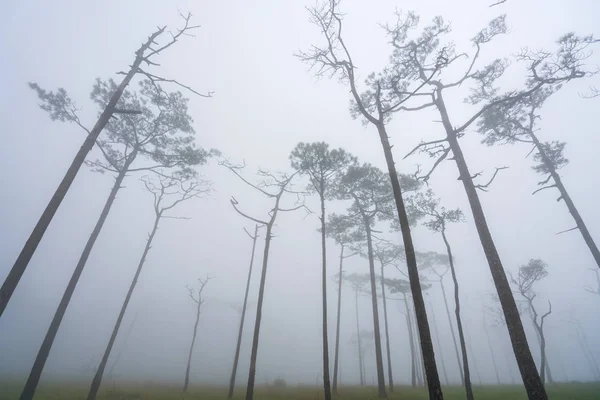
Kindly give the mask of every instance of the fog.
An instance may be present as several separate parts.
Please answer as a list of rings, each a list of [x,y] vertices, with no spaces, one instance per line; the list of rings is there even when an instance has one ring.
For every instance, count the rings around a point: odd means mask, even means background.
[[[82,124],[92,127],[99,108],[88,98],[96,77],[120,79],[116,73],[128,68],[139,45],[159,25],[180,26],[179,10],[193,15],[195,37],[184,37],[160,57],[160,76],[174,77],[200,92],[215,91],[210,99],[187,93],[198,146],[218,149],[231,163],[246,163],[243,175],[258,183],[257,168],[291,173],[289,154],[298,142],[323,141],[387,171],[375,128],[352,119],[348,111],[349,88],[337,79],[318,78],[293,54],[321,41],[320,31],[308,22],[307,1],[146,2],[136,1],[70,2],[6,1],[0,19],[0,86],[4,92],[0,98],[3,144],[0,150],[0,282],[4,279],[86,135],[76,125],[51,121],[27,83],[34,82],[51,91],[63,86],[79,107]],[[229,200],[233,195],[247,214],[266,217],[272,203],[214,160],[197,169],[214,187],[209,196],[184,202],[172,214],[186,219],[162,219],[105,371],[105,381],[150,381],[179,383],[183,381],[196,310],[185,286],[196,286],[198,277],[212,276],[206,286],[191,369],[191,383],[227,385],[232,365],[252,243],[242,228],[252,231],[254,224],[234,211]],[[485,182],[497,167],[505,166],[487,192],[479,192],[489,226],[506,270],[514,273],[531,259],[544,259],[550,275],[535,285],[536,303],[543,312],[550,299],[553,313],[545,320],[548,359],[555,381],[591,381],[596,378],[577,340],[575,320],[586,334],[592,353],[600,358],[600,297],[584,289],[597,290],[595,261],[578,231],[555,234],[575,226],[567,208],[551,190],[532,195],[542,177],[533,171],[528,145],[484,146],[473,125],[461,141],[472,172],[483,172]],[[321,258],[317,195],[305,199],[311,215],[301,210],[280,214],[274,227],[266,282],[256,380],[259,385],[281,377],[289,384],[319,385],[322,381],[321,290]],[[154,220],[151,195],[145,190],[139,173],[128,174],[87,264],[61,326],[42,375],[42,383],[57,379],[91,379],[104,351]],[[493,18],[506,12],[510,33],[494,40],[482,56],[483,62],[517,53],[522,47],[552,48],[557,37],[572,30],[581,35],[597,33],[600,5],[593,1],[512,1],[490,8],[487,0],[376,1],[343,0],[345,38],[357,67],[357,83],[386,65],[391,48],[379,23],[394,21],[394,9],[415,10],[425,24],[438,14],[453,23],[451,37],[459,48],[471,51],[469,40]],[[61,205],[0,320],[0,378],[26,379],[69,278],[114,182],[113,174],[97,174],[84,166]],[[485,318],[501,383],[521,382],[506,327],[492,314],[494,286],[455,163],[444,160],[428,182],[448,209],[460,207],[467,221],[447,228],[461,289],[463,319],[474,383],[496,384],[493,360],[483,326]],[[543,106],[538,127],[544,141],[567,140],[566,155],[571,162],[559,172],[593,237],[600,238],[600,222],[597,150],[600,146],[596,117],[600,98],[585,99],[580,95],[599,83],[598,76],[569,82]],[[423,154],[402,158],[422,140],[432,140],[444,134],[436,110],[397,114],[388,126],[398,171],[411,175],[419,163],[426,171],[434,161]],[[442,358],[451,385],[461,383],[441,290],[433,274],[424,270],[420,275],[433,286],[424,293],[430,324],[435,317],[440,343],[432,328],[434,347],[443,385]],[[392,365],[396,384],[410,384],[410,352],[403,304],[389,293],[388,311]],[[354,292],[345,285],[342,291],[340,376],[341,384],[359,384],[358,354],[352,339],[356,329]],[[265,231],[259,233],[237,379],[241,386],[247,380]],[[337,297],[333,276],[337,273],[339,246],[327,239],[329,343],[333,361]],[[416,250],[446,253],[442,238],[419,225],[412,230]],[[457,122],[468,118],[475,109],[461,100],[469,93],[464,87],[445,100]],[[362,329],[374,329],[369,295],[358,299]],[[368,273],[368,260],[358,256],[345,259],[344,273]],[[539,345],[529,315],[521,315],[534,358],[539,363]],[[366,383],[377,385],[374,351],[366,352]],[[510,72],[502,78],[502,88],[518,87],[524,75]],[[375,225],[385,238],[400,244],[401,233],[389,231],[387,222]],[[328,212],[345,213],[348,201],[328,201]],[[394,267],[386,267],[388,277],[403,277]],[[294,187],[302,189],[309,181],[300,177]],[[598,54],[585,61],[591,65],[600,64]],[[449,272],[443,281],[451,293],[452,283]],[[96,147],[88,159],[102,156]],[[450,312],[455,304],[449,294]]]

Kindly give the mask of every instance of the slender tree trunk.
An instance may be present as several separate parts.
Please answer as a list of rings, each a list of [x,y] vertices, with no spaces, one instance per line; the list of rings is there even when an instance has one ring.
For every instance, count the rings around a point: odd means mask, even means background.
[[[344,251],[344,246],[342,243],[341,248],[339,266],[339,274],[337,308],[336,336],[335,349],[334,365],[333,382],[332,389],[334,394],[338,394],[337,388],[338,386],[338,373],[341,375],[341,371],[338,371],[339,361],[339,345],[340,333],[341,311],[341,304],[342,282],[343,265]]]
[[[266,227],[265,248],[264,246],[263,260],[257,305],[257,310],[253,338],[248,379],[246,395],[245,400],[253,400],[256,371],[256,365],[258,349],[262,312],[262,308],[268,263],[270,245],[271,241],[272,227],[276,219],[278,211],[280,197],[277,197],[276,203],[270,220]]]
[[[196,318],[193,331],[193,335],[191,344],[189,352],[184,383],[183,392],[186,393],[188,389],[191,364],[192,354],[193,356],[193,351],[196,339],[198,324],[199,324],[200,310],[201,304],[201,300],[199,297],[198,301]]]
[[[436,339],[439,351],[440,359],[445,380],[446,385],[449,385],[449,382],[447,373],[444,360],[442,349],[442,347],[439,336],[436,319],[434,314],[433,307],[430,306],[430,312],[432,320],[434,332]]]
[[[328,327],[327,308],[327,279],[326,256],[326,235],[325,212],[325,206],[324,191],[323,178],[321,178],[320,194],[321,210],[321,239],[322,261],[322,317],[323,365],[323,376],[324,398],[326,400],[331,400],[330,374],[329,367]]]
[[[233,395],[238,364],[244,323],[251,278],[254,258],[259,226],[257,224],[255,228],[252,247],[251,256],[244,298],[238,335],[233,365],[231,374],[229,387],[228,394],[228,399],[232,399]]]
[[[475,354],[473,351],[471,344],[471,340],[470,335],[467,342],[468,344],[470,353],[472,354],[472,359],[474,364],[475,370],[477,374],[478,382],[479,385],[482,385],[482,381],[481,377],[477,363],[477,359]]]
[[[384,279],[384,267],[382,263],[381,270],[381,284],[383,304],[384,323],[385,329],[386,345],[387,355],[388,369],[389,391],[393,392],[394,388],[393,381],[392,367],[391,358],[390,344],[389,335],[388,318],[387,311],[387,305]]]
[[[542,370],[540,366],[540,374],[543,381],[545,384],[545,378],[547,377],[550,384],[554,383],[554,379],[553,379],[547,355],[545,353],[545,340],[543,345],[542,343],[542,339],[533,312],[533,302],[530,303],[529,311],[532,321],[538,342],[540,346],[540,354],[542,354],[542,348],[544,353],[543,358],[545,367],[543,375]]]
[[[113,94],[99,118],[80,148],[63,178],[42,214],[20,253],[0,290],[0,318],[7,305],[41,240],[73,182],[78,172],[102,131],[109,121],[115,111],[115,108],[123,93],[133,77],[137,72],[144,58],[144,53],[151,45],[154,40],[163,30],[159,30],[149,37],[136,53],[136,57],[130,69]]]
[[[90,388],[87,398],[87,400],[95,400],[102,381],[103,374],[123,319],[131,297],[137,283],[144,264],[148,253],[150,249],[155,235],[157,231],[160,219],[162,216],[160,211],[156,216],[154,224],[141,257],[139,261],[137,269],[121,309],[102,359],[98,367]]]
[[[431,400],[443,400],[443,395],[437,369],[431,336],[418,271],[414,247],[410,230],[410,226],[404,203],[393,156],[387,133],[383,121],[380,121],[377,125],[378,132],[387,164],[394,196],[404,245],[406,254],[406,260],[409,279],[415,310],[418,330],[427,378],[428,391]]]
[[[587,341],[585,334],[577,325],[576,327],[576,331],[578,342],[582,351],[588,362],[593,372],[596,379],[600,380],[600,369],[592,352]]]
[[[124,338],[123,343],[112,364],[107,373],[109,377],[113,377],[113,371],[116,366],[118,363],[123,353],[126,349],[128,340],[139,315],[139,310],[135,315]],[[114,385],[114,381],[113,379],[113,383]]]
[[[560,176],[557,172],[552,162],[549,158],[544,149],[542,144],[534,133],[530,131],[530,135],[535,145],[537,150],[541,157],[543,163],[550,173],[556,187],[559,191],[561,196],[565,203],[588,247],[598,267],[600,268],[600,251],[597,246],[572,200],[565,187]]]
[[[454,264],[451,248],[445,233],[445,229],[442,229],[442,235],[447,251],[454,287],[455,312],[460,344],[461,346],[464,375],[464,383],[468,400],[474,400],[468,362],[468,357],[462,323],[460,308],[459,287]]]
[[[378,398],[387,398],[387,395],[385,385],[382,355],[379,317],[377,301],[376,284],[374,260],[371,234],[370,219],[365,216],[363,216],[366,231],[368,252],[370,277],[370,284],[372,305],[374,330],[375,350],[378,388]]]
[[[63,318],[80,277],[95,243],[103,226],[129,167],[137,155],[137,148],[130,155],[122,170],[117,176],[113,186],[98,220],[88,240],[66,289],[62,297],[43,342],[40,348],[33,366],[19,400],[31,400],[34,395],[46,361]]]
[[[483,326],[484,330],[487,340],[493,365],[495,374],[496,376],[497,384],[500,385],[501,381],[499,375],[498,367],[496,361],[495,354],[493,348],[492,342],[489,334],[485,320],[483,322]]]
[[[544,400],[548,398],[544,387],[542,383],[529,347],[519,312],[504,269],[487,223],[485,215],[472,177],[470,173],[456,134],[449,119],[445,104],[440,91],[437,90],[436,105],[440,113],[447,136],[447,139],[459,172],[459,178],[462,182],[468,199],[480,240],[486,257],[505,318],[512,346],[526,391],[530,400]]]
[[[417,383],[416,378],[416,362],[415,345],[413,335],[412,319],[410,313],[408,305],[408,301],[405,293],[404,298],[405,310],[406,316],[406,320],[408,331],[410,347],[411,359],[411,383],[412,387],[416,387]]]
[[[359,300],[358,288],[355,289],[356,313],[356,325],[358,352],[359,363],[360,383],[361,386],[364,386],[365,382],[363,368],[362,352],[361,339],[360,330],[359,315],[358,298]]]
[[[449,330],[451,334],[453,342],[456,359],[458,367],[460,377],[460,381],[464,386],[464,376],[462,363],[459,352],[455,334],[452,322],[452,318],[449,309],[447,297],[444,284],[442,279],[440,279],[440,283],[443,295],[444,303],[447,317],[449,325]]]

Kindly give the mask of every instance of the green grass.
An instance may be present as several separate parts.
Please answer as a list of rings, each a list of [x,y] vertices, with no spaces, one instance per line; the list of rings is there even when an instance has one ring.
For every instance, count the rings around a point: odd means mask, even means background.
[[[191,387],[188,394],[183,395],[179,387],[164,385],[131,385],[118,385],[114,388],[105,387],[101,390],[98,400],[190,400],[194,399],[211,400],[216,399],[225,400],[227,391],[224,387]],[[600,383],[570,383],[566,384],[549,385],[547,389],[550,399],[555,400],[595,400],[600,399]],[[285,399],[308,400],[316,400],[323,399],[323,392],[314,386],[279,388],[269,387],[260,387],[256,389],[254,399],[259,400],[281,400]],[[80,384],[48,384],[40,387],[36,394],[36,399],[43,400],[76,400],[85,399],[88,387]],[[474,393],[476,400],[527,400],[525,393],[521,386],[475,386]],[[362,400],[377,399],[376,387],[343,387],[335,398],[341,400]],[[389,400],[428,400],[427,392],[422,388],[398,387],[394,392],[389,394]],[[0,400],[11,400],[18,399],[21,387],[13,383],[0,383]],[[465,398],[463,389],[459,387],[444,387],[445,400],[461,400]],[[239,387],[233,399],[244,399],[244,389]]]

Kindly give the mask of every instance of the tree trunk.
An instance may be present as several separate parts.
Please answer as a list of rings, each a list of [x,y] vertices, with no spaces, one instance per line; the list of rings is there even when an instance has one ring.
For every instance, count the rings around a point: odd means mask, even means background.
[[[98,367],[89,391],[87,398],[87,400],[95,400],[102,381],[103,374],[105,369],[111,352],[127,308],[131,297],[137,283],[148,253],[150,249],[159,224],[160,219],[162,216],[160,211],[156,216],[154,224],[141,257],[139,261],[137,269],[121,309],[102,359]]]
[[[430,312],[432,319],[433,327],[439,351],[440,359],[445,380],[446,385],[449,385],[449,382],[447,373],[444,360],[442,349],[442,347],[439,336],[436,319],[433,311],[433,307],[430,307]]]
[[[537,150],[540,155],[545,166],[548,170],[553,179],[555,184],[561,195],[558,199],[563,199],[578,228],[591,252],[594,259],[598,267],[600,268],[600,251],[597,246],[572,200],[569,195],[562,181],[553,164],[544,150],[536,135],[532,132],[529,133],[535,145]]]
[[[252,237],[253,241],[251,254],[251,258],[249,267],[244,299],[243,303],[240,323],[234,359],[230,381],[228,393],[228,399],[232,399],[233,395],[237,370],[241,345],[242,336],[248,297],[251,279],[254,258],[259,226],[257,224],[255,227],[254,236]]]
[[[355,290],[356,312],[356,322],[357,336],[358,354],[359,362],[360,384],[362,386],[364,386],[365,382],[363,368],[362,352],[361,339],[360,331],[359,316],[359,312],[358,301],[359,297],[358,286]]]
[[[491,358],[493,364],[494,370],[496,376],[497,384],[500,385],[501,383],[498,369],[492,343],[487,327],[485,320],[483,322],[483,326],[484,330],[487,340],[490,352]]]
[[[447,251],[454,287],[455,311],[460,344],[461,346],[464,375],[464,383],[468,400],[474,400],[471,382],[470,373],[468,362],[468,358],[460,310],[459,287],[456,275],[451,248],[445,233],[445,229],[442,230],[442,235]]]
[[[600,380],[600,369],[592,352],[584,332],[576,325],[576,331],[578,342],[591,368],[594,373],[596,379]]]
[[[406,316],[406,320],[408,331],[410,347],[411,359],[411,383],[412,387],[417,387],[416,374],[416,360],[415,347],[413,335],[412,319],[411,317],[407,299],[405,293],[404,298],[405,310]]]
[[[327,308],[327,280],[326,257],[326,236],[325,213],[325,206],[324,191],[323,178],[321,178],[320,192],[321,214],[321,239],[322,261],[322,320],[323,368],[323,376],[324,398],[326,400],[331,400],[330,374],[329,367],[328,327]]]
[[[456,337],[453,326],[452,322],[452,318],[450,313],[444,284],[442,278],[440,278],[440,283],[443,295],[444,303],[447,317],[449,325],[449,330],[451,334],[453,342],[458,369],[460,377],[460,381],[463,386],[464,384],[464,377],[463,368],[458,348],[458,345],[456,341]]]
[[[193,336],[189,352],[184,383],[183,392],[186,393],[189,385],[189,380],[192,356],[197,334],[197,329],[199,321],[200,314],[201,300],[199,296],[197,307],[197,313],[193,331]]]
[[[340,259],[339,266],[339,273],[337,311],[336,336],[335,351],[334,362],[333,385],[332,389],[334,394],[338,394],[337,388],[338,386],[338,372],[341,376],[341,371],[338,371],[339,359],[339,345],[340,333],[341,311],[341,302],[342,280],[343,267],[344,249],[344,245],[341,245]]]
[[[540,348],[541,353],[543,347],[544,354],[543,359],[544,357],[544,372],[542,375],[542,370],[540,367],[540,374],[543,382],[545,383],[546,376],[548,378],[548,382],[552,384],[554,382],[548,360],[547,356],[545,353],[545,339],[542,345],[542,339],[540,334],[540,330],[538,330],[537,322],[535,321],[535,317],[533,311],[533,304],[531,301],[529,309],[530,315],[532,320]]]
[[[431,336],[417,266],[416,258],[410,230],[410,226],[404,203],[391,148],[385,126],[382,121],[377,126],[378,132],[387,164],[396,205],[403,242],[405,248],[407,268],[408,272],[410,285],[414,303],[418,329],[427,378],[427,382],[430,400],[443,400],[443,395],[437,369]]]
[[[80,169],[103,129],[110,120],[123,93],[133,77],[138,71],[139,67],[144,59],[143,54],[162,31],[157,31],[136,51],[136,57],[129,71],[112,95],[108,103],[94,126],[78,151],[66,173],[49,202],[25,244],[0,290],[0,318],[7,305],[41,240]]]
[[[388,369],[389,391],[393,392],[394,388],[393,381],[392,367],[391,358],[390,344],[389,335],[388,320],[387,309],[387,305],[384,280],[384,267],[382,263],[381,270],[381,284],[383,304],[384,323],[385,329],[386,345],[387,355]]]
[[[475,370],[477,374],[478,382],[479,385],[482,385],[482,381],[481,377],[477,363],[477,359],[475,353],[473,353],[473,350],[471,344],[471,340],[470,335],[467,342],[468,344],[470,353],[472,354],[472,359],[474,364]]]
[[[262,313],[262,308],[268,263],[269,252],[271,239],[272,228],[277,216],[280,197],[277,197],[276,202],[271,219],[266,226],[266,231],[265,244],[263,256],[263,260],[257,305],[257,310],[253,338],[248,379],[246,395],[245,400],[253,400],[254,387],[255,383],[256,367]]]
[[[127,171],[137,154],[137,150],[133,150],[122,170],[117,176],[113,186],[98,220],[88,240],[75,269],[62,297],[43,342],[40,348],[33,366],[19,400],[31,400],[34,395],[46,361],[50,352],[52,345],[77,284],[85,266],[89,256],[98,237],[118,192],[125,177]]]
[[[387,398],[387,395],[385,385],[382,355],[379,317],[377,301],[376,284],[374,261],[370,223],[370,219],[363,215],[364,222],[366,231],[368,252],[370,279],[370,283],[374,329],[375,351],[378,388],[378,398]]]
[[[459,173],[459,178],[462,182],[470,205],[476,227],[491,273],[504,315],[512,346],[529,400],[544,400],[548,398],[544,387],[542,383],[529,347],[519,312],[504,269],[487,223],[485,215],[474,183],[455,132],[449,119],[441,93],[438,90],[435,102],[440,113],[447,136],[448,142],[453,154]]]

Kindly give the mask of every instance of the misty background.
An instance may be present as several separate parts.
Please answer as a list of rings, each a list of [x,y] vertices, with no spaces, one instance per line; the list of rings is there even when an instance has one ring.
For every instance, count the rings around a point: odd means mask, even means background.
[[[52,2],[7,0],[0,14],[0,118],[4,143],[0,149],[0,280],[4,280],[14,260],[85,136],[77,126],[50,121],[27,82],[36,82],[48,89],[64,87],[80,108],[82,122],[88,127],[95,123],[97,108],[88,98],[96,76],[106,79],[127,68],[136,49],[158,25],[179,26],[178,9],[191,12],[201,28],[161,56],[161,75],[175,77],[198,91],[215,91],[211,99],[189,96],[198,145],[218,149],[233,162],[247,161],[246,176],[252,178],[257,167],[277,171],[290,171],[288,155],[297,142],[325,141],[383,169],[385,165],[375,130],[348,116],[349,90],[335,80],[317,80],[293,54],[320,40],[304,9],[313,1],[209,1],[148,2],[144,1]],[[193,383],[226,383],[230,375],[249,258],[252,243],[242,229],[253,227],[232,209],[228,198],[235,196],[249,213],[266,213],[272,206],[215,161],[199,170],[215,187],[208,198],[183,203],[174,213],[191,220],[162,220],[106,370],[117,380],[178,381],[182,380],[196,311],[185,287],[208,273],[215,278],[207,284],[191,374]],[[555,201],[558,195],[548,190],[531,197],[540,178],[531,169],[528,146],[485,147],[473,128],[461,141],[472,171],[490,177],[496,167],[504,166],[489,192],[481,194],[486,216],[506,270],[514,272],[533,257],[546,261],[550,275],[535,287],[542,310],[549,299],[554,311],[546,320],[547,353],[555,380],[591,380],[593,376],[578,345],[572,320],[580,321],[594,354],[600,354],[600,298],[583,290],[596,287],[595,264],[579,233],[554,234],[574,226],[565,205]],[[102,354],[153,222],[152,198],[136,174],[127,177],[82,276],[49,357],[42,379],[91,377]],[[483,61],[513,54],[523,47],[550,48],[559,35],[573,30],[581,35],[595,32],[600,5],[593,1],[510,1],[498,9],[485,0],[437,1],[344,1],[345,36],[358,69],[359,82],[386,64],[390,48],[379,24],[392,20],[394,8],[416,11],[426,23],[437,14],[452,22],[452,37],[459,49],[470,50],[469,39],[497,15],[506,12],[511,34],[497,38],[483,55]],[[315,384],[322,373],[319,222],[316,215],[283,213],[276,224],[267,278],[257,369],[258,384],[282,377],[289,383]],[[82,169],[41,243],[0,322],[0,377],[26,377],[60,298],[112,184],[112,177]],[[454,163],[444,161],[429,182],[447,208],[461,207],[468,221],[448,228],[461,289],[464,328],[472,349],[473,382],[495,383],[495,376],[483,327],[483,314],[487,321],[502,382],[520,381],[505,326],[493,326],[491,278]],[[546,140],[564,139],[570,164],[559,172],[594,237],[600,236],[597,157],[600,140],[596,115],[600,99],[581,99],[591,81],[578,79],[550,98],[543,109],[539,135]],[[428,167],[432,161],[423,155],[402,159],[419,141],[443,136],[434,110],[400,115],[390,123],[389,130],[399,171],[412,174],[417,163]],[[410,382],[410,352],[401,303],[390,300],[388,310],[395,381]],[[342,300],[341,383],[358,383],[358,356],[351,340],[355,327],[353,291],[345,287]],[[438,362],[443,357],[451,382],[460,383],[439,285],[435,281],[425,297],[431,321],[433,308],[442,346],[434,345]],[[262,251],[262,236],[259,240],[237,382],[246,380]],[[415,247],[420,251],[445,251],[440,237],[420,227],[414,229]],[[471,107],[461,102],[466,90],[446,99],[456,119],[470,115]],[[336,287],[329,279],[330,351],[335,333]],[[368,273],[368,262],[358,256],[345,260],[345,272]],[[372,330],[372,315],[368,296],[360,304],[361,325]],[[539,361],[539,347],[527,314],[522,315],[533,354]],[[329,276],[336,274],[339,250],[330,239],[328,250]],[[519,72],[502,77],[503,88],[519,85],[524,75]],[[376,379],[372,352],[366,359],[368,384]],[[344,212],[347,203],[329,202],[329,212]],[[319,202],[313,196],[306,204],[315,212]],[[401,234],[385,232],[384,237],[398,242]],[[393,268],[386,268],[387,277],[400,276]]]

